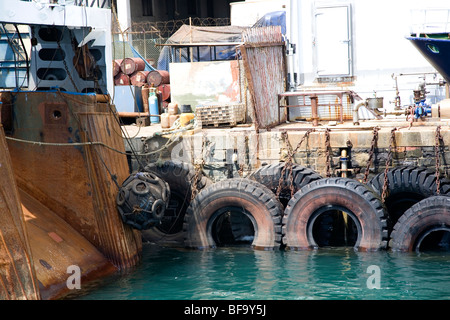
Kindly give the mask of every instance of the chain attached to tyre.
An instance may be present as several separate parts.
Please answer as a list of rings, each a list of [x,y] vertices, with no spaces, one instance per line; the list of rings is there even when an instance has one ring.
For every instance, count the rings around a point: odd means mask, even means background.
[[[286,144],[288,151],[284,166],[281,172],[281,175],[279,180],[277,189],[276,194],[277,199],[279,199],[280,194],[283,187],[283,182],[286,170],[288,170],[289,178],[289,186],[291,194],[291,198],[294,195],[295,191],[293,180],[293,159],[298,150],[306,138],[308,138],[310,133],[315,131],[315,129],[308,129],[302,138],[299,142],[294,150],[290,144],[288,139],[288,135],[286,131],[282,131],[282,136]]]
[[[367,183],[370,167],[372,165],[375,148],[376,143],[377,145],[378,139],[378,132],[380,129],[380,127],[374,127],[373,130],[373,137],[371,143],[371,148],[369,152],[369,159],[368,159],[366,168],[363,181],[364,184],[368,184]]]
[[[397,130],[397,128],[393,128],[391,131],[390,142],[388,150],[388,153],[385,165],[384,178],[383,188],[382,192],[381,197],[382,202],[384,203],[387,195],[388,181],[388,174],[389,168],[391,164],[392,158],[392,149],[394,145],[395,139],[395,133]]]
[[[194,164],[195,172],[192,182],[191,193],[191,202],[199,192],[197,185],[199,179],[202,174],[202,172],[205,162],[205,157],[204,153],[206,149],[206,133],[203,133],[202,140],[202,147],[201,151],[202,151],[201,159],[198,161],[194,160]]]
[[[326,176],[327,178],[331,177],[331,150],[330,135],[330,131],[332,131],[328,128],[326,128],[325,133],[325,139],[326,157]]]
[[[436,194],[439,195],[440,193],[440,170],[439,172],[440,164],[440,143],[443,139],[443,138],[440,132],[441,126],[437,126],[436,130],[435,139],[435,167],[436,187]]]

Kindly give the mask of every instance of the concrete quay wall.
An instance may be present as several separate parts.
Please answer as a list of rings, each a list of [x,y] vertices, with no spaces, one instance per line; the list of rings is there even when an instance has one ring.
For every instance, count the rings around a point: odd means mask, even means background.
[[[331,176],[341,176],[342,163],[341,158],[343,149],[347,153],[349,173],[348,177],[361,180],[365,173],[372,145],[374,143],[373,161],[370,170],[369,178],[384,171],[390,148],[392,161],[390,167],[401,166],[422,166],[435,170],[436,166],[436,145],[439,156],[439,170],[442,176],[450,176],[450,152],[449,147],[450,137],[449,126],[445,121],[434,123],[420,123],[410,126],[406,123],[382,123],[381,125],[351,126],[340,125],[336,126],[281,126],[271,130],[263,130],[258,133],[252,128],[246,127],[224,128],[203,128],[180,133],[161,135],[154,132],[146,133],[145,130],[125,143],[128,152],[134,151],[138,156],[129,158],[130,171],[135,171],[151,162],[168,160],[188,162],[194,165],[202,165],[206,174],[216,181],[231,177],[247,176],[262,165],[288,160],[289,148],[287,141],[293,151],[303,138],[303,141],[292,158],[294,163],[313,169],[324,177],[327,176],[327,167]],[[378,127],[378,138],[374,141],[374,127]],[[441,139],[436,140],[438,125]],[[393,127],[395,138],[391,140]],[[307,130],[312,131],[305,137]],[[326,131],[328,127],[329,131],[328,138]]]

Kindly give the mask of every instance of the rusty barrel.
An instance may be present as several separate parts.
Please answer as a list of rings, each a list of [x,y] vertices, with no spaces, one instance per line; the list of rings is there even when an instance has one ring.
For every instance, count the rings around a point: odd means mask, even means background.
[[[128,75],[132,75],[134,73],[138,71],[143,71],[145,68],[145,61],[140,58],[125,58],[121,63],[121,70],[124,74]]]
[[[169,72],[164,70],[152,70],[154,71],[150,71],[147,77],[147,82],[149,86],[158,87],[163,84],[168,84],[170,83],[170,79]]]
[[[130,80],[129,76],[123,73],[124,72],[119,72],[114,79],[114,84],[117,86],[124,85],[128,85],[130,84]]]
[[[113,75],[114,77],[118,75],[117,74],[121,71],[121,63],[123,59],[116,59],[114,60],[113,61]]]
[[[143,86],[147,81],[147,76],[149,72],[150,71],[137,71],[130,76],[130,81],[132,85],[137,86]]]
[[[142,88],[141,92],[143,105],[143,111],[144,113],[148,113],[149,111],[149,104],[148,100],[149,94],[149,89],[147,85],[144,85]]]
[[[165,101],[169,99],[171,95],[170,88],[170,84],[163,84],[158,87],[158,91],[160,91],[162,96],[162,101]]]

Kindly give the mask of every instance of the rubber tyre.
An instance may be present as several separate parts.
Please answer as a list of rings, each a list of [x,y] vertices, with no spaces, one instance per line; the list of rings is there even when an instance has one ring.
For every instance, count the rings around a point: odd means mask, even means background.
[[[276,194],[285,163],[281,161],[280,163],[267,165],[258,169],[249,176],[249,178],[263,184]],[[317,173],[310,169],[293,163],[292,170],[294,193],[304,186],[312,182],[323,178]],[[286,170],[283,176],[282,184],[282,188],[279,195],[279,199],[283,206],[286,206],[291,197],[289,174],[289,170]]]
[[[432,196],[421,201],[414,205],[403,214],[397,222],[391,235],[390,246],[393,251],[409,252],[417,250],[417,245],[424,233],[429,232],[435,228],[445,228],[450,231],[450,197],[446,196]]]
[[[159,226],[143,231],[142,236],[144,242],[150,242],[165,245],[184,246],[183,226],[184,216],[191,201],[191,195],[192,191],[191,187],[195,176],[195,170],[194,166],[188,163],[169,161],[165,161],[161,166],[154,163],[150,164],[145,167],[145,171],[152,172],[169,184],[171,194],[170,197],[169,207],[166,211],[166,218],[163,217],[163,224]],[[202,172],[197,182],[197,188],[200,190],[205,187],[212,184],[212,181],[205,175]],[[173,215],[167,216],[169,211],[173,212]]]
[[[318,246],[313,238],[312,226],[312,222],[318,215],[321,210],[329,210],[333,208],[344,210],[359,224],[358,229],[358,237],[355,244],[355,249],[363,251],[374,251],[387,248],[387,228],[386,213],[384,207],[379,198],[371,189],[355,180],[344,178],[325,178],[313,182],[300,189],[289,202],[285,210],[285,214],[283,218],[283,226],[284,242],[287,247],[292,250],[306,250],[318,248]]]
[[[251,246],[256,249],[276,249],[280,247],[282,238],[281,231],[281,218],[283,209],[281,204],[270,190],[258,182],[243,178],[237,178],[235,179],[229,179],[218,182],[202,190],[193,201],[186,212],[184,228],[185,232],[185,246],[189,248],[202,249],[215,248],[216,244],[213,238],[212,229],[214,222],[220,216],[216,213],[222,209],[228,207],[237,207],[245,209],[253,225],[254,233],[254,238]]]
[[[412,206],[425,198],[432,196],[437,195],[436,181],[435,172],[424,167],[405,166],[389,169],[387,174],[388,180],[387,195],[386,193],[385,204],[389,217],[389,230],[392,231],[392,228],[404,212]],[[383,188],[385,175],[384,172],[374,176],[367,185],[371,186],[376,193],[381,196]],[[448,179],[440,179],[440,194],[444,195],[450,193],[450,183]]]

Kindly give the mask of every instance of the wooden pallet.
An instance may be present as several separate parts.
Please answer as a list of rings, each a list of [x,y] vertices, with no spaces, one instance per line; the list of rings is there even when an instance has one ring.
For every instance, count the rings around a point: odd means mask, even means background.
[[[197,122],[200,126],[204,126],[213,125],[217,127],[222,124],[228,124],[232,126],[245,121],[245,108],[244,104],[234,103],[228,104],[214,104],[197,106],[195,110]]]

